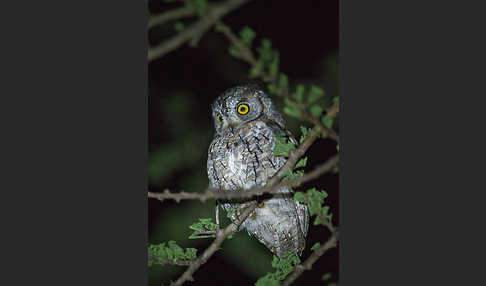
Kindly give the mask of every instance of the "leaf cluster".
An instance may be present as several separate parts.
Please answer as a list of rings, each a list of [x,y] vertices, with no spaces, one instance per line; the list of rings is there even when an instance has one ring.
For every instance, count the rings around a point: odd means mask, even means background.
[[[276,269],[274,273],[268,273],[264,276],[258,279],[254,286],[278,286],[280,282],[286,278],[288,274],[289,274],[293,271],[295,266],[301,262],[299,257],[295,252],[291,252],[282,258],[278,258],[274,254],[272,262],[272,267]]]
[[[189,239],[194,239],[205,238],[216,237],[215,233],[216,229],[217,229],[217,224],[213,223],[211,218],[200,218],[199,221],[189,226],[190,229],[195,231],[189,236]],[[209,234],[206,232],[214,232]]]
[[[294,195],[294,199],[307,205],[311,216],[315,215],[316,217],[314,223],[314,225],[324,224],[323,217],[330,221],[331,221],[332,217],[332,213],[329,212],[329,206],[323,204],[328,195],[325,190],[319,191],[315,188],[311,188],[305,192],[296,192]]]
[[[290,150],[295,150],[297,146],[295,144],[288,136],[287,134],[281,134],[275,137],[276,141],[273,152],[275,156],[285,157],[289,157]],[[303,176],[305,171],[301,170],[295,170],[306,166],[308,158],[303,156],[296,164],[294,170],[286,169],[284,176],[284,181],[288,180],[292,180]],[[301,136],[299,141],[301,145],[307,137],[310,131],[308,127],[301,126]]]
[[[289,157],[289,153],[291,150],[295,150],[296,148],[295,144],[291,141],[287,134],[282,133],[275,137],[276,142],[273,150],[273,154],[276,156],[283,157]]]
[[[150,244],[148,247],[148,258],[149,256],[148,265],[149,267],[154,264],[158,264],[163,265],[170,261],[177,264],[177,261],[195,259],[196,255],[197,249],[193,248],[186,248],[185,250],[176,243],[175,241],[171,240],[171,241],[160,243],[162,244]]]

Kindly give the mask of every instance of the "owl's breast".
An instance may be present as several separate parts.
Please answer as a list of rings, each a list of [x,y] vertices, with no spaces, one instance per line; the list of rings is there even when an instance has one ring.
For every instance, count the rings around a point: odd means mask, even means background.
[[[208,176],[213,187],[226,190],[246,190],[251,188],[256,185],[261,186],[265,185],[268,179],[276,173],[285,162],[284,158],[273,156],[273,150],[275,143],[274,134],[273,130],[262,121],[255,121],[247,124],[234,133],[229,132],[215,138],[209,147],[207,167],[208,169]]]

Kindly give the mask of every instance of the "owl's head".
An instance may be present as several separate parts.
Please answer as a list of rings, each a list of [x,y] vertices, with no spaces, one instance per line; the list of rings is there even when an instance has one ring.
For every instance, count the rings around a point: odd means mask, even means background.
[[[243,86],[239,86],[228,89],[219,96],[212,105],[212,115],[216,132],[221,134],[228,130],[234,131],[247,123],[255,120],[272,121],[283,128],[285,123],[281,115],[277,110],[270,97],[257,87],[252,85],[247,85]]]

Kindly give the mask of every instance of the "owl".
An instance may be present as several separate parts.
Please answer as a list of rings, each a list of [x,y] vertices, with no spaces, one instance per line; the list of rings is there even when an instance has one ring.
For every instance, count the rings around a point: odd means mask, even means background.
[[[213,189],[238,192],[244,192],[256,186],[263,187],[271,177],[279,171],[286,161],[285,157],[277,157],[272,153],[276,142],[275,136],[285,136],[294,143],[296,141],[285,127],[285,122],[268,95],[254,86],[246,85],[228,89],[219,96],[212,105],[212,117],[214,122],[215,134],[208,151],[207,169],[210,185]],[[307,234],[309,215],[307,206],[293,199],[293,194],[291,189],[284,187],[276,191],[279,195],[259,202],[258,206],[240,226],[240,230],[246,229],[249,235],[253,236],[280,258],[292,251],[300,255],[305,246],[305,239]],[[222,206],[226,211],[231,210],[231,220],[237,220],[239,210],[249,202],[235,201],[221,201]]]

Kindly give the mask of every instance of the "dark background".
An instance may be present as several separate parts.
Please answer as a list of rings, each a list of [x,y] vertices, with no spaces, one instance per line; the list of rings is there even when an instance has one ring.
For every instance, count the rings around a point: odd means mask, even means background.
[[[232,57],[227,51],[229,44],[225,37],[211,30],[203,36],[195,48],[186,45],[148,64],[149,86],[149,190],[161,191],[166,188],[177,191],[203,192],[208,183],[206,169],[207,149],[212,139],[213,131],[209,104],[224,90],[240,83],[256,82],[248,79],[248,65]],[[322,87],[329,96],[338,95],[338,70],[339,18],[338,1],[252,1],[224,17],[223,21],[237,33],[243,26],[250,26],[258,34],[253,46],[258,46],[262,37],[272,39],[272,46],[280,52],[280,71],[288,75],[291,85],[297,83],[312,84]],[[271,266],[272,255],[266,248],[244,232],[240,232],[231,240],[226,241],[223,246],[194,276],[197,285],[205,284],[218,285],[251,285],[260,277],[273,270]],[[197,247],[200,254],[212,240],[188,240],[191,230],[187,227],[202,217],[214,217],[214,202],[184,201],[179,203],[149,199],[148,203],[149,221],[149,242],[153,244],[175,239],[182,247]],[[313,270],[304,273],[295,285],[312,285],[333,282],[339,280],[338,265],[338,249],[333,249],[324,255],[314,266]],[[339,226],[338,191],[338,174],[328,174],[303,186],[324,189],[330,194],[327,200],[334,214],[333,221]],[[326,139],[317,141],[308,152],[308,169],[323,161],[336,152],[334,141]],[[155,266],[149,268],[149,285],[158,285],[176,279],[185,268],[178,266]],[[325,242],[329,234],[325,228],[310,225],[307,241],[307,247],[301,259],[306,259],[310,252],[309,248],[316,242]],[[173,22],[162,26],[152,28],[149,32],[149,43],[154,45],[175,34]],[[161,1],[150,1],[149,8],[153,15],[180,5]],[[300,134],[299,126],[304,124],[286,116],[288,127],[296,135]],[[323,283],[320,278],[327,272],[332,272],[332,279]],[[188,25],[196,19],[191,18],[183,21]],[[276,98],[277,104],[281,105],[280,99]]]

